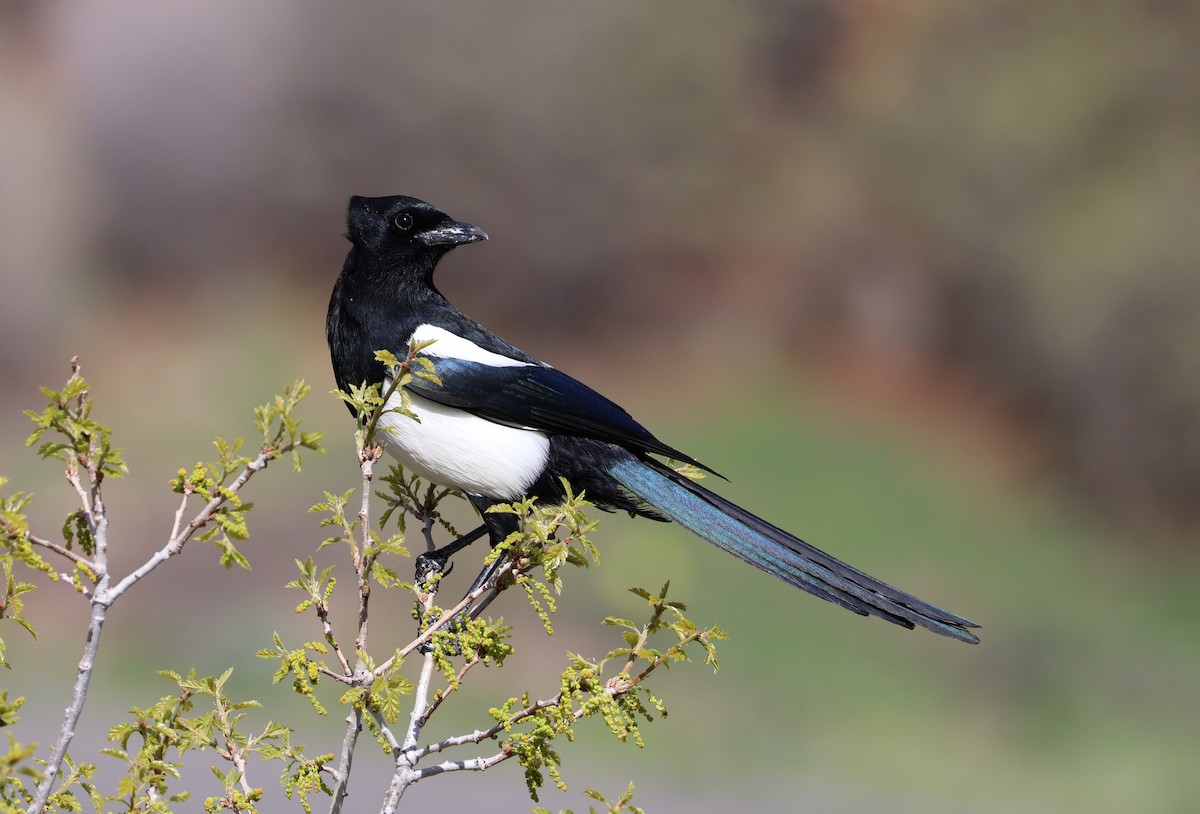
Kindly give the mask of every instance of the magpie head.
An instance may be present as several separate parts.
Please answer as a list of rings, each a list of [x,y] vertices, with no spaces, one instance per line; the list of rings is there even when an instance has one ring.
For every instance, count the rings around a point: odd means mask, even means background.
[[[488,239],[487,234],[480,228],[454,219],[426,202],[408,196],[369,197],[355,196],[350,199],[347,218],[348,238],[357,249],[392,263],[416,262],[421,265],[434,262],[456,246]]]

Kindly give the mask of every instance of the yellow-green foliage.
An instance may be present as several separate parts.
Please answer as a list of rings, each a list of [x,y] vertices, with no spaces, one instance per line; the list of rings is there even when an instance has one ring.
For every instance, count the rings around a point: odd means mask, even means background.
[[[294,611],[317,618],[322,635],[293,647],[279,633],[257,656],[277,662],[273,683],[287,683],[319,715],[326,716],[331,698],[346,711],[349,728],[341,749],[308,757],[289,726],[269,720],[253,724],[260,701],[231,699],[227,691],[232,669],[214,677],[164,670],[173,691],[110,727],[102,755],[123,765],[114,790],[95,785],[96,764],[64,756],[52,789],[42,783],[50,811],[120,811],[171,814],[190,799],[190,790],[177,788],[185,760],[197,752],[221,758],[209,767],[219,789],[203,796],[203,811],[255,814],[265,807],[263,786],[251,782],[263,760],[275,762],[283,794],[311,813],[313,796],[344,797],[358,730],[366,727],[407,782],[468,767],[481,770],[512,758],[521,765],[533,799],[547,778],[565,789],[560,772],[562,743],[573,740],[575,722],[596,716],[617,739],[644,745],[641,726],[667,713],[664,704],[644,683],[651,674],[698,651],[715,668],[714,642],[724,637],[719,628],[701,628],[686,618],[684,604],[667,599],[667,585],[657,593],[631,589],[650,606],[644,625],[609,616],[604,622],[619,629],[621,640],[600,659],[566,653],[566,668],[545,678],[552,697],[536,702],[532,691],[496,691],[508,700],[491,709],[482,730],[422,744],[421,729],[482,665],[499,688],[498,673],[515,654],[510,624],[472,609],[475,601],[518,585],[549,635],[566,587],[564,567],[599,563],[587,498],[566,484],[563,504],[545,507],[529,499],[491,509],[515,516],[517,531],[486,554],[499,570],[497,580],[457,603],[437,603],[444,561],[418,583],[401,578],[410,556],[407,533],[418,528],[423,549],[432,550],[437,536],[452,542],[460,536],[443,515],[443,502],[463,502],[464,496],[393,467],[377,480],[372,470],[381,453],[374,434],[390,396],[414,377],[436,378],[417,346],[403,360],[381,352],[393,378],[388,393],[367,385],[339,394],[361,417],[356,449],[363,473],[361,490],[330,491],[311,509],[334,534],[314,543],[315,554],[296,560],[298,575],[283,587],[301,593]],[[50,404],[40,413],[30,413],[41,455],[62,460],[83,507],[68,514],[58,544],[33,535],[26,516],[29,494],[13,492],[0,502],[0,539],[3,573],[0,618],[34,630],[24,617],[22,597],[35,586],[16,577],[19,566],[56,581],[60,576],[52,558],[67,558],[75,590],[105,610],[120,594],[107,571],[106,517],[101,509],[99,482],[127,471],[106,427],[93,421],[87,386],[75,368],[63,391],[44,390]],[[249,477],[283,454],[319,448],[320,433],[301,432],[293,410],[309,389],[301,382],[254,411],[261,445],[248,455],[242,438],[215,440],[216,458],[179,470],[169,485],[182,500],[168,544],[122,585],[141,579],[193,536],[213,542],[225,567],[249,565],[239,546],[251,536],[246,516],[253,507],[240,493]],[[10,736],[7,755],[0,756],[0,812],[25,810],[44,776],[36,744],[24,745]],[[373,591],[400,591],[413,596],[413,641],[400,647],[390,635],[383,649],[367,638],[368,600]],[[428,756],[488,741],[496,745],[492,756],[424,765]],[[0,691],[0,725],[13,725],[22,702]],[[353,645],[339,639],[334,619],[347,612],[357,622]],[[636,813],[631,788],[615,802],[588,791],[609,810]],[[372,498],[384,506],[378,525],[370,521]],[[191,500],[201,504],[200,513],[185,523],[185,510]],[[418,682],[406,675],[406,662],[422,665]],[[408,411],[406,394],[401,390],[399,413]]]

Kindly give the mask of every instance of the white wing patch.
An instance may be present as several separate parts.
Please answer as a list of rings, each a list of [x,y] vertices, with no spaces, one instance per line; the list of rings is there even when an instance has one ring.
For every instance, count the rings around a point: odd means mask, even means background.
[[[522,497],[544,469],[549,455],[549,440],[546,434],[536,430],[502,425],[410,393],[410,406],[420,421],[391,410],[399,406],[399,394],[394,395],[380,420],[386,449],[408,469],[426,479],[467,492],[504,500]],[[421,324],[412,334],[410,342],[434,341],[421,352],[431,357],[466,360],[495,367],[532,366],[526,362],[495,353],[447,330],[430,324]]]
[[[419,422],[398,412],[386,411],[380,419],[386,449],[408,469],[426,479],[467,492],[503,500],[512,500],[523,496],[545,468],[549,454],[549,440],[546,434],[535,430],[515,428],[495,423],[455,408],[444,406],[415,394],[410,394],[412,411],[420,418]],[[399,394],[394,394],[387,404],[389,408],[399,407]],[[461,343],[473,347],[473,343],[454,337]],[[525,364],[506,359],[508,364]]]
[[[425,355],[444,358],[456,358],[484,364],[495,367],[518,366],[532,366],[528,363],[489,351],[471,341],[442,328],[427,324],[422,324],[416,328],[410,338],[410,342],[423,342],[433,340],[433,343],[421,352]]]

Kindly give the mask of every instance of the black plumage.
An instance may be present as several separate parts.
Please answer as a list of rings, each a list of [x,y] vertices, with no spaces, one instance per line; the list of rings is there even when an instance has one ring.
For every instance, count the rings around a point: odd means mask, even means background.
[[[455,220],[426,202],[403,196],[350,199],[347,234],[352,245],[330,300],[326,331],[338,388],[383,381],[387,372],[373,354],[383,348],[403,357],[414,339],[434,341],[421,353],[433,363],[440,384],[419,378],[407,386],[422,422],[394,425],[389,450],[417,473],[466,492],[478,509],[528,496],[552,503],[563,500],[562,477],[597,506],[675,522],[747,562],[817,596],[862,615],[873,615],[907,628],[918,626],[963,641],[977,643],[973,622],[929,604],[857,570],[710,491],[659,460],[659,456],[709,469],[695,459],[658,439],[618,405],[578,381],[509,344],[455,308],[435,287],[432,276],[440,258],[454,247],[487,238],[481,229]],[[483,514],[493,545],[511,530],[504,515]]]

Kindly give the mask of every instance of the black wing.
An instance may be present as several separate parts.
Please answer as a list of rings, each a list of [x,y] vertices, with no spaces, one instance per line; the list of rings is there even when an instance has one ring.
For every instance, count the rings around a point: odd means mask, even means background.
[[[591,438],[618,445],[636,452],[655,453],[717,473],[684,453],[660,441],[618,405],[575,379],[553,368],[539,365],[497,366],[459,359],[428,356],[442,385],[417,377],[406,387],[412,392],[441,404],[457,408],[494,422],[516,427],[536,429],[546,433]]]

